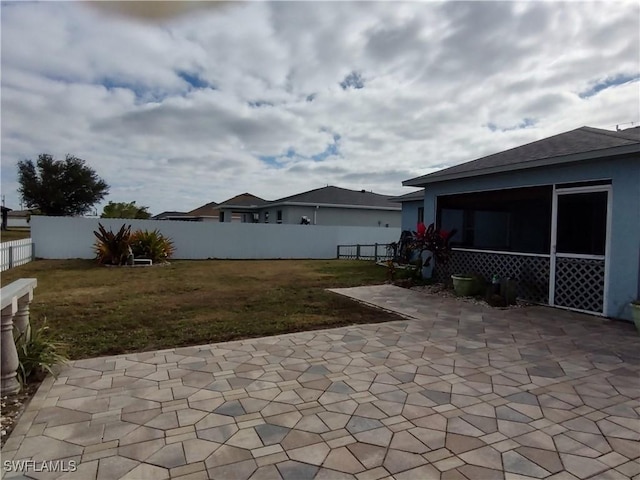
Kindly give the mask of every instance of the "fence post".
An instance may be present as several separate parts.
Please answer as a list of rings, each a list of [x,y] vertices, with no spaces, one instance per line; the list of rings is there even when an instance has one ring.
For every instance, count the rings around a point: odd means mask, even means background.
[[[335,258],[340,259],[340,245],[337,245],[337,257]]]
[[[356,259],[359,260],[360,258],[360,244],[357,244],[356,247]]]
[[[378,243],[375,243],[374,246],[374,262],[377,263],[378,261]]]
[[[32,239],[30,244],[31,250],[31,261],[35,261],[35,245]]]
[[[8,267],[9,269],[13,268],[13,246],[9,246],[8,255],[8,262],[9,266]]]

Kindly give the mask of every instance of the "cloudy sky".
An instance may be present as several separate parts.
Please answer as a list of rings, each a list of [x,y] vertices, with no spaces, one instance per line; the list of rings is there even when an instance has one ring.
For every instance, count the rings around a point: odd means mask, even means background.
[[[403,180],[585,125],[615,130],[615,125],[640,121],[640,4],[636,2],[375,2],[333,2],[294,2],[198,3],[180,16],[164,15],[181,9],[177,3],[129,5],[133,17],[112,12],[128,8],[122,4],[63,2],[3,2],[1,16],[1,141],[2,191],[8,207],[19,208],[16,177],[16,162],[46,152],[62,159],[67,152],[84,159],[112,187],[106,201],[137,201],[155,214],[165,210],[187,211],[211,201],[219,202],[245,191],[270,200],[329,184],[393,195],[413,191],[400,185]]]

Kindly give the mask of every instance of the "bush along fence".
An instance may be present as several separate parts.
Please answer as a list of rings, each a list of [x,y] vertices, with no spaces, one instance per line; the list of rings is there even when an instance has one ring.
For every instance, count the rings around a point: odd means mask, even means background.
[[[4,271],[31,262],[34,258],[34,244],[31,238],[16,240],[0,243],[0,271]]]
[[[377,243],[373,244],[364,244],[342,245],[337,245],[337,259],[344,259],[371,260],[376,262],[390,260],[394,258],[393,250],[389,248],[391,244],[382,244]]]

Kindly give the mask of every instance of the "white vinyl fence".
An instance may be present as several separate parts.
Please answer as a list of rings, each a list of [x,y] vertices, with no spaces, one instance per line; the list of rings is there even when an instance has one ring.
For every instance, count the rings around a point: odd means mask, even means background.
[[[92,231],[98,230],[98,223],[115,232],[124,224],[131,225],[133,230],[158,230],[173,240],[175,248],[174,259],[308,259],[325,259],[336,258],[337,245],[370,244],[386,244],[398,240],[401,228],[327,226],[309,225],[232,223],[138,220],[32,216],[30,221],[32,239],[38,245],[37,258],[56,259],[81,258],[90,259],[95,257],[92,247],[96,239]]]
[[[16,240],[0,243],[0,271],[5,271],[11,268],[29,263],[34,257],[34,245],[31,237],[26,239]]]

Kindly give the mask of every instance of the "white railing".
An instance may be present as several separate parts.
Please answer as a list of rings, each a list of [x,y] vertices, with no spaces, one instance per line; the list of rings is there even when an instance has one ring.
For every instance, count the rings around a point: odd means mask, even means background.
[[[17,379],[17,370],[19,366],[18,356],[14,338],[14,323],[18,332],[23,333],[27,331],[29,324],[29,309],[33,296],[33,291],[37,285],[37,278],[22,278],[0,289],[1,313],[1,322],[0,337],[2,350],[0,352],[0,365],[1,375],[0,392],[4,395],[15,393],[19,391],[21,387]]]
[[[32,261],[34,257],[34,253],[33,242],[31,238],[25,238],[27,239],[16,240],[0,243],[0,271],[4,271],[17,266],[23,265]]]

